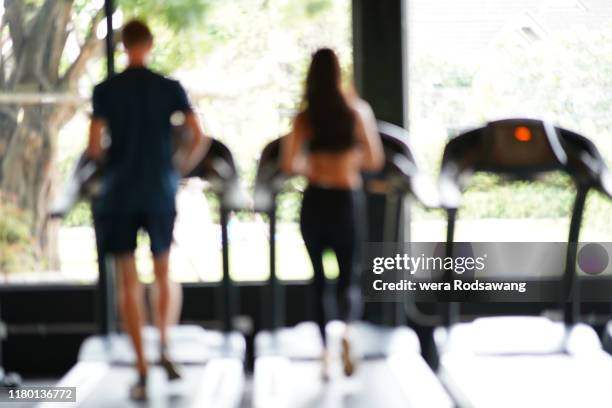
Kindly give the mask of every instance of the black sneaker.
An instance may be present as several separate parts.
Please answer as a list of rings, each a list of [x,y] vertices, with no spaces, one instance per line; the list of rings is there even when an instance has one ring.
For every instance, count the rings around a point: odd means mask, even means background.
[[[137,382],[130,387],[129,393],[130,399],[134,401],[138,401],[142,402],[147,400],[147,390],[145,377],[141,377]]]
[[[168,380],[171,381],[181,379],[181,375],[177,368],[177,367],[168,357],[164,356],[162,356],[160,360],[160,365],[163,367],[167,374]]]

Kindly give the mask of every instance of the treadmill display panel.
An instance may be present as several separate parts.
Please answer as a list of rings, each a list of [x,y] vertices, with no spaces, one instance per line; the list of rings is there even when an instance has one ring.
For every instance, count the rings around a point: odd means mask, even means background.
[[[541,124],[521,124],[500,122],[491,124],[483,136],[483,164],[488,168],[511,171],[534,170],[545,170],[558,167],[558,162],[552,150],[544,128]]]

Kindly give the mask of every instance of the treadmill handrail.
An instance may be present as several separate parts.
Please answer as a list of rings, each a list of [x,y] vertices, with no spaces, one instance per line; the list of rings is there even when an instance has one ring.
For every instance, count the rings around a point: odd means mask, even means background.
[[[438,193],[429,177],[420,169],[408,141],[408,132],[400,127],[378,120],[377,125],[385,153],[385,164],[381,171],[374,173],[365,173],[365,178],[391,181],[396,180],[395,187],[406,193],[411,193],[425,208],[439,208],[439,202]],[[293,176],[285,174],[280,167],[280,159],[283,141],[286,135],[270,142],[263,150],[258,163],[254,191],[254,205],[255,211],[268,212],[273,207],[276,196],[281,190],[285,182]]]
[[[185,178],[196,177],[211,181],[212,189],[218,196],[221,204],[220,209],[222,249],[222,259],[223,277],[222,281],[223,295],[218,298],[223,317],[223,328],[227,333],[231,330],[232,320],[235,314],[235,302],[237,298],[232,290],[229,269],[229,241],[227,224],[230,211],[246,209],[247,197],[240,185],[239,175],[231,151],[220,141],[212,139],[208,150],[201,160]],[[88,158],[87,154],[83,153],[79,159],[66,185],[65,191],[58,204],[53,206],[50,210],[50,216],[63,217],[80,201],[87,199],[93,200],[98,191],[91,191],[91,185],[100,181],[103,170],[100,165]],[[104,294],[102,303],[109,305],[113,302],[109,300],[110,290],[103,289],[99,291]],[[100,270],[99,285],[104,286],[105,278],[104,267],[99,264]],[[100,248],[98,248],[99,255],[100,259]]]
[[[402,184],[401,190],[409,193],[413,195],[421,205],[428,209],[439,208],[440,203],[438,191],[435,187],[435,184],[429,175],[422,171],[420,166],[416,159],[409,141],[409,133],[404,129],[398,126],[382,121],[378,121],[377,124],[385,152],[385,164],[381,173],[385,174],[391,177],[399,178]]]
[[[209,149],[206,154],[190,173],[183,178],[197,177],[210,182],[212,191],[219,196],[222,206],[229,210],[242,210],[248,207],[248,198],[240,182],[239,174],[230,150],[226,145],[216,139],[212,139]],[[49,218],[63,218],[79,201],[95,199],[100,189],[94,184],[99,183],[104,171],[102,165],[91,160],[85,151],[80,157],[70,175],[62,193],[49,209]]]
[[[612,175],[603,157],[598,149],[592,141],[585,137],[577,133],[564,129],[560,129],[560,138],[562,142],[568,146],[569,156],[568,161],[570,166],[581,169],[579,171],[582,177],[586,176],[587,180],[583,181],[589,184],[594,188],[610,198],[612,198]]]
[[[276,195],[280,192],[285,182],[291,177],[282,171],[280,164],[280,160],[283,140],[288,136],[283,136],[269,143],[264,147],[257,164],[255,181],[253,202],[255,211],[263,212],[267,212],[271,211],[275,204]]]

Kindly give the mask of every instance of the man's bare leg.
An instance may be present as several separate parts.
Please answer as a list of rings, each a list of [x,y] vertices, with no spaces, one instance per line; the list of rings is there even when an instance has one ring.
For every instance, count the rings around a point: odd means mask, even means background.
[[[172,309],[177,309],[177,299],[173,299],[171,295],[171,285],[169,281],[169,252],[165,252],[154,256],[154,271],[156,279],[155,284],[156,293],[155,300],[156,306],[154,310],[155,315],[154,319],[157,323],[160,335],[161,351],[161,356],[160,361],[167,373],[170,380],[178,379],[180,376],[175,366],[171,361],[168,354],[168,339],[167,332],[170,321],[176,318],[177,311]]]
[[[182,307],[182,288],[180,284],[170,279],[168,280],[169,287],[169,294],[170,300],[168,308],[169,308],[167,318],[167,327],[171,327],[179,324]],[[157,283],[151,287],[150,306],[150,310],[155,312],[151,317],[152,321],[156,327],[159,327],[160,321],[156,311],[159,297],[159,291]]]
[[[142,286],[138,278],[135,261],[134,253],[117,256],[117,261],[119,272],[119,283],[121,286],[119,301],[123,324],[131,338],[135,352],[137,360],[136,364],[139,375],[139,381],[131,390],[131,396],[135,399],[146,399],[146,383],[147,365],[145,357],[141,331],[143,318],[143,295]]]

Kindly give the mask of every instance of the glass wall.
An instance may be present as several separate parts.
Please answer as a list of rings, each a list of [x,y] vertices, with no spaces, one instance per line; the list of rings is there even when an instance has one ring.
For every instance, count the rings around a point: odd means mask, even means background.
[[[422,161],[432,173],[437,173],[444,144],[460,130],[480,125],[494,119],[525,116],[550,119],[562,126],[592,138],[608,161],[612,161],[612,116],[608,113],[612,102],[610,67],[612,60],[612,3],[601,0],[515,0],[472,0],[459,2],[451,0],[410,0],[408,13],[410,78],[410,125],[411,139]],[[538,241],[565,241],[574,190],[567,178],[553,174],[546,183],[504,183],[497,185],[494,177],[484,175],[475,179],[468,191],[457,232],[459,240]],[[608,241],[612,238],[612,204],[594,192],[588,200],[583,240]],[[443,241],[445,224],[441,212],[426,213],[417,209],[413,226],[413,239],[425,241]]]
[[[174,7],[169,3],[120,1],[115,18],[122,22],[132,17],[146,16],[154,31],[156,44],[152,61],[153,68],[179,80],[187,90],[207,133],[225,143],[235,156],[245,190],[251,195],[257,159],[265,144],[289,132],[291,119],[300,103],[303,82],[311,53],[319,47],[326,46],[337,49],[346,73],[352,72],[351,25],[350,0],[274,0],[260,1],[238,0],[232,1],[185,2]],[[203,185],[198,179],[186,181],[178,196],[178,217],[175,229],[175,242],[171,267],[176,278],[183,281],[213,281],[221,279],[220,232],[217,200],[211,194],[201,195]],[[243,282],[268,278],[268,226],[266,216],[244,212],[231,215],[229,226],[231,276]],[[282,279],[307,279],[312,275],[297,225],[301,182],[297,181],[288,186],[279,203],[277,239],[278,273]],[[141,246],[141,260],[145,278],[151,277],[147,246]],[[119,46],[116,59],[120,70],[126,63]]]
[[[0,75],[0,192],[0,279],[15,282],[67,281],[76,282],[94,282],[97,278],[95,243],[89,207],[83,202],[60,222],[47,220],[48,206],[62,190],[62,184],[86,144],[92,86],[105,78],[104,37],[106,33],[102,1],[49,2],[29,1],[6,1],[0,7]],[[128,18],[140,17],[149,23],[156,37],[151,64],[154,70],[179,79],[188,92],[207,133],[227,144],[235,155],[246,191],[251,193],[257,157],[266,143],[288,132],[291,118],[300,102],[303,81],[310,55],[317,47],[326,46],[337,49],[346,73],[352,73],[350,0],[238,0],[230,2],[219,0],[168,2],[152,0],[116,0],[113,25],[116,32]],[[217,201],[213,195],[201,193],[207,187],[201,180],[184,181],[177,199],[178,211],[172,260],[172,275],[182,282],[217,281],[221,278],[220,232]],[[264,216],[245,212],[232,215],[230,221],[230,249],[231,275],[238,280],[261,280],[268,276],[267,221]],[[286,279],[308,279],[312,274],[296,223],[299,205],[299,187],[304,184],[297,179],[282,196],[279,205],[278,246],[279,275]],[[146,237],[141,238],[137,252],[139,268],[145,281],[153,278]],[[126,66],[126,60],[121,45],[117,44],[115,63],[118,72]]]
[[[103,59],[103,43],[100,29],[103,19],[102,2],[75,1],[73,7],[72,2],[38,1],[4,1],[0,6],[0,281],[21,282],[33,282],[62,280],[89,281],[96,278],[94,240],[90,231],[68,230],[66,226],[81,223],[81,219],[88,220],[88,214],[79,208],[63,223],[48,219],[48,210],[73,162],[83,149],[87,136],[88,108],[87,97],[93,84],[101,80],[105,74]]]

